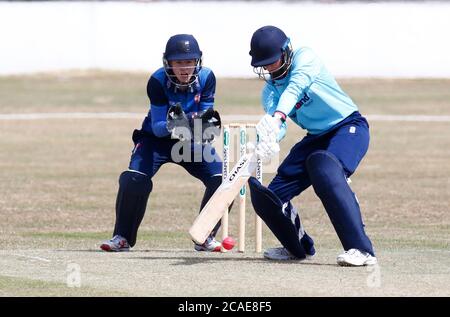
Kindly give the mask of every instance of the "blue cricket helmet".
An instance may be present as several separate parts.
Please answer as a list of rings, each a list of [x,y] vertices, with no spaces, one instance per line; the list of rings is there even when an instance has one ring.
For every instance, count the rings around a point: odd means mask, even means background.
[[[251,64],[254,67],[259,67],[269,65],[275,62],[280,59],[287,44],[289,40],[285,33],[280,29],[274,26],[268,25],[269,26],[264,26],[255,31],[251,39],[251,49],[249,53],[252,57]]]
[[[173,36],[168,40],[164,54],[164,58],[169,61],[182,60],[189,60],[193,59],[198,60],[201,58],[202,54],[197,41],[192,35],[188,34],[178,34]]]
[[[269,83],[274,83],[274,81],[285,77],[289,71],[292,64],[292,58],[293,52],[290,40],[282,30],[274,26],[269,25],[260,28],[254,32],[250,43],[251,49],[249,53],[252,57],[251,64],[254,68],[254,72],[262,79]],[[277,69],[270,72],[265,69],[265,66],[272,64],[279,60],[282,60],[281,66]]]
[[[184,87],[191,87],[197,79],[202,66],[202,52],[197,41],[192,34],[178,34],[169,38],[168,42],[167,42],[165,51],[163,54],[163,64],[165,72],[170,82],[179,88]],[[177,79],[169,62],[174,61],[180,61],[183,60],[195,60],[196,62],[193,73],[190,79],[187,83],[182,83]]]

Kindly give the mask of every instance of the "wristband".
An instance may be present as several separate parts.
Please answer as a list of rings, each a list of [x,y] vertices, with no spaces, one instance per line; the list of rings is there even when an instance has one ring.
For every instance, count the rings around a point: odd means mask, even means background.
[[[279,116],[281,121],[284,123],[286,120],[286,116],[283,112],[279,111],[275,111],[273,116],[277,115]]]

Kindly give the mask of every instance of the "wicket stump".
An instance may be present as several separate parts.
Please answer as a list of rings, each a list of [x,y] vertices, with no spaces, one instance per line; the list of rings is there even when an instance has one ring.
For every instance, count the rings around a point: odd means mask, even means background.
[[[256,124],[248,124],[231,123],[223,126],[223,166],[222,175],[224,180],[227,177],[229,170],[231,136],[231,129],[239,129],[239,148],[240,156],[243,156],[247,151],[247,128],[251,128],[256,130]],[[240,191],[239,196],[239,210],[238,233],[238,252],[245,252],[245,240],[246,218],[246,186],[243,186]],[[255,252],[261,252],[262,248],[262,221],[260,217],[255,214]],[[229,218],[228,211],[226,211],[221,219],[222,229],[222,241],[228,236],[229,222]],[[256,173],[256,178],[262,183],[262,161],[258,158]],[[259,138],[256,132],[256,141],[257,143]],[[223,247],[221,252],[227,252]]]

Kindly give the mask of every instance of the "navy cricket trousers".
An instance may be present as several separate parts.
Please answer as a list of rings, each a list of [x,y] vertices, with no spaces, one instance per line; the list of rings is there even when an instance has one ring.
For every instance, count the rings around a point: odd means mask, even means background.
[[[143,173],[147,175],[151,178],[155,175],[161,166],[166,163],[174,163],[181,166],[190,174],[201,181],[207,186],[212,176],[220,176],[222,173],[222,163],[214,148],[210,145],[198,145],[190,144],[190,146],[184,147],[179,150],[173,151],[173,147],[178,145],[180,140],[171,139],[170,137],[162,138],[157,137],[152,134],[145,134],[144,136],[134,137],[135,146],[130,159],[129,169]],[[208,161],[201,157],[199,159],[199,154],[208,153]],[[191,152],[187,156],[182,153],[184,148]],[[184,159],[179,161],[178,157],[174,157],[174,155]],[[185,156],[189,159],[184,160]]]
[[[333,129],[322,134],[316,135],[307,134],[301,141],[294,145],[287,156],[277,170],[277,174],[270,184],[268,188],[275,192],[283,203],[290,201],[293,197],[297,196],[311,185],[308,174],[305,168],[305,163],[308,156],[312,153],[318,150],[325,150],[330,152],[338,158],[343,167],[347,177],[353,174],[362,159],[368,150],[370,136],[369,135],[369,126],[366,119],[361,116],[359,112],[355,112],[333,128]]]
[[[286,203],[312,185],[306,166],[308,157],[316,151],[325,151],[331,153],[339,162],[342,167],[344,174],[347,178],[354,173],[357,167],[368,150],[369,142],[369,126],[365,118],[361,116],[359,112],[354,113],[334,127],[329,131],[319,135],[307,135],[293,147],[278,169],[277,174],[268,187],[279,197],[282,202]],[[321,192],[321,199],[345,250],[356,248],[374,254],[372,245],[364,230],[364,226],[356,197],[343,179],[339,188],[332,187],[334,194],[330,195]],[[345,206],[343,210],[338,206]]]

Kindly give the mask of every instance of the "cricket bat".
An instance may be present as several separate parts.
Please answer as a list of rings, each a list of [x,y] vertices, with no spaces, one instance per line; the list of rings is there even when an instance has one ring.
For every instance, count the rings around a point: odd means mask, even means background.
[[[257,156],[254,152],[243,155],[233,168],[226,179],[224,179],[222,183],[201,211],[195,220],[189,231],[192,240],[199,244],[203,244],[215,226],[222,217],[225,212],[228,212],[229,207],[241,189],[246,183],[257,166]]]

